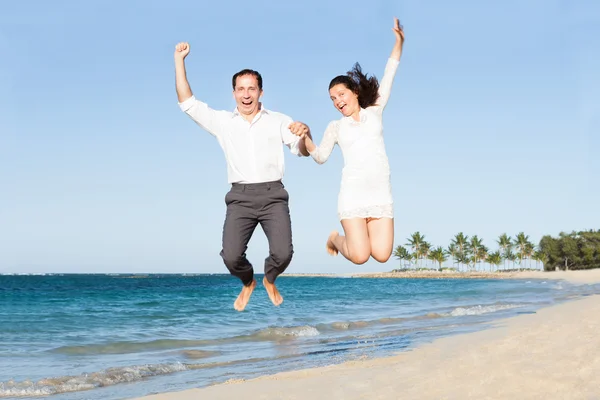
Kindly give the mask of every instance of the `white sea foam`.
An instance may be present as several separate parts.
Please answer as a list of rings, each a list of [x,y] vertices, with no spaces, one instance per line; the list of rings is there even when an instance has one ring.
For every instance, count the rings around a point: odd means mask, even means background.
[[[270,339],[270,338],[274,339],[288,337],[301,337],[316,336],[320,334],[320,333],[315,327],[311,326],[297,326],[295,327],[272,327],[259,331],[256,335],[261,338]]]
[[[488,305],[484,306],[480,305],[468,307],[460,307],[456,308],[452,311],[445,315],[454,317],[465,316],[469,316],[486,314],[514,308],[522,307],[522,305],[514,304],[502,304],[500,305]]]
[[[0,382],[0,397],[38,397],[70,392],[84,391],[100,387],[109,386],[122,383],[139,381],[150,376],[164,375],[189,369],[187,365],[180,363],[171,363],[167,364],[152,364],[112,368],[98,372],[76,376],[68,376],[43,379],[36,382],[28,381],[18,382],[12,381],[4,382]]]

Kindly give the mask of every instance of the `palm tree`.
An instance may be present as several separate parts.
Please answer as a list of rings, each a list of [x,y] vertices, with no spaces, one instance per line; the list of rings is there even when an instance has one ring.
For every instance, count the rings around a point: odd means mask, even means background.
[[[418,263],[420,259],[419,253],[414,252],[410,254],[412,255],[411,256],[412,264],[413,266],[418,269],[419,265]]]
[[[451,243],[446,251],[446,252],[453,260],[453,262],[455,262],[458,251],[457,245],[455,243]]]
[[[429,242],[425,241],[421,244],[420,249],[420,255],[422,259],[426,260],[430,259],[429,254],[430,256],[431,249],[431,245]]]
[[[490,266],[493,265],[498,269],[499,265],[503,263],[503,258],[500,251],[496,251],[487,255],[487,260],[489,264],[490,262]]]
[[[532,258],[535,262],[536,260],[536,265],[537,267],[539,261],[540,262],[542,263],[542,271],[544,268],[544,264],[547,263],[547,258],[548,260],[547,254],[539,250],[537,250],[533,253]]]
[[[534,245],[530,242],[528,241],[525,246],[524,251],[524,255],[526,259],[531,260],[535,251],[535,249]],[[529,262],[529,267],[531,267],[531,262]]]
[[[476,235],[475,235],[471,237],[467,247],[468,250],[471,255],[470,261],[471,261],[473,265],[474,270],[479,259],[479,249],[482,245],[482,240]]]
[[[411,259],[411,255],[409,251],[403,246],[399,245],[400,246],[397,246],[394,252],[393,256],[399,260],[402,267],[403,263],[401,263],[405,260],[409,261]]]
[[[517,256],[512,250],[508,250],[506,254],[504,255],[505,259],[511,262],[512,262],[513,268],[515,267],[515,261],[516,261],[518,257]]]
[[[459,264],[459,267],[462,263],[464,265],[468,265],[470,261],[470,260],[467,253],[466,255],[466,252],[462,252],[464,253],[459,253],[456,255],[455,262]]]
[[[446,261],[447,259],[447,254],[445,250],[440,246],[439,246],[433,250],[429,253],[429,256],[433,261],[438,262],[439,266],[439,271],[442,271],[442,263]]]
[[[501,250],[501,255],[503,256],[504,260],[504,269],[506,269],[506,256],[507,252],[511,250],[513,245],[511,237],[509,236],[505,233],[499,236],[497,242]]]
[[[466,257],[466,251],[468,243],[469,237],[463,234],[463,232],[459,232],[451,241],[451,245],[453,245],[457,248],[456,259],[459,265],[459,271],[460,269],[460,265],[463,264]]]
[[[407,246],[411,246],[410,247],[417,262],[417,264],[421,255],[420,250],[422,245],[425,240],[425,239],[424,235],[421,235],[420,232],[414,232],[408,240]]]
[[[490,271],[508,270],[507,264],[512,261],[512,269],[516,269],[516,264],[519,263],[519,269],[526,268],[532,268],[532,261],[536,262],[535,268],[539,268],[539,262],[546,265],[548,255],[543,253],[529,240],[529,236],[520,231],[513,239],[505,233],[499,235],[496,241],[498,245],[498,250],[491,253],[487,247],[483,244],[483,240],[476,235],[470,237],[460,232],[453,237],[449,246],[445,249],[439,245],[435,247],[425,240],[425,236],[418,231],[411,234],[405,245],[398,245],[393,254],[400,262],[401,266],[407,267],[420,268],[424,267],[429,268],[429,262],[437,263],[436,269],[442,270],[442,264],[451,258],[453,264],[457,264],[459,272],[464,264],[468,270],[487,270],[489,264]],[[503,268],[499,266],[504,263]]]
[[[516,235],[515,241],[514,243],[518,251],[517,255],[519,256],[519,263],[521,266],[523,258],[525,258],[527,253],[527,245],[529,242],[529,236],[524,234],[524,232],[521,232]]]
[[[481,244],[477,249],[475,253],[476,261],[477,262],[484,261],[487,259],[488,255],[488,249],[485,245]]]

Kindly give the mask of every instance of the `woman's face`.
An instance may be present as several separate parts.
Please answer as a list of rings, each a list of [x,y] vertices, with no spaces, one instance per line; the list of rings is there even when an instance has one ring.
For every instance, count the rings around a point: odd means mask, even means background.
[[[352,115],[360,110],[357,94],[352,91],[344,84],[340,83],[332,87],[329,91],[330,97],[332,101],[335,108],[342,113],[346,117]]]

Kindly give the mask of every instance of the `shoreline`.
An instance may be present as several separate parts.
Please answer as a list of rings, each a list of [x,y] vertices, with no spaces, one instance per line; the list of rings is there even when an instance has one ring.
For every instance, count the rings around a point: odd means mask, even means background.
[[[600,283],[600,269],[592,269],[590,270],[562,271],[530,271],[490,272],[480,271],[466,272],[444,271],[413,271],[391,272],[368,272],[329,274],[325,273],[286,273],[281,275],[280,278],[311,277],[349,278],[367,278],[410,279],[450,279],[533,279],[564,280],[573,284]]]
[[[285,277],[293,278],[298,277],[312,277],[335,278],[372,278],[395,279],[420,279],[424,278],[431,279],[506,279],[513,278],[514,272],[478,272],[430,271],[403,271],[401,272],[373,272],[351,273],[330,274],[316,273],[297,273],[283,274],[278,278]]]
[[[136,398],[140,400],[184,400],[200,398],[221,399],[241,398],[250,399],[275,399],[290,400],[311,398],[318,399],[391,399],[404,398],[437,399],[491,398],[498,399],[531,399],[554,398],[584,399],[593,398],[600,393],[600,353],[596,352],[600,344],[600,320],[596,317],[600,311],[600,295],[593,295],[540,309],[534,314],[526,314],[496,321],[488,328],[475,332],[444,337],[409,350],[384,357],[279,373],[246,380],[234,380],[202,388],[152,395]],[[514,279],[543,279],[564,280],[574,284],[600,284],[600,270],[584,271],[536,272],[520,272],[510,277]]]

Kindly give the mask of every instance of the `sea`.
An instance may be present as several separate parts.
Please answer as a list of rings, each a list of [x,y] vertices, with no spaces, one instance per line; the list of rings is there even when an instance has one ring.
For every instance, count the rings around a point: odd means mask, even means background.
[[[228,275],[157,274],[48,274],[44,275],[0,275],[0,398],[92,399],[125,399],[162,392],[183,390],[292,370],[342,363],[348,361],[393,355],[445,336],[487,329],[498,319],[535,312],[541,308],[600,292],[599,285],[571,285],[565,282],[539,279],[415,279],[328,277],[281,277],[276,281],[285,301],[278,307],[272,306],[260,282],[244,312],[233,310],[233,303],[241,287],[238,280]]]

